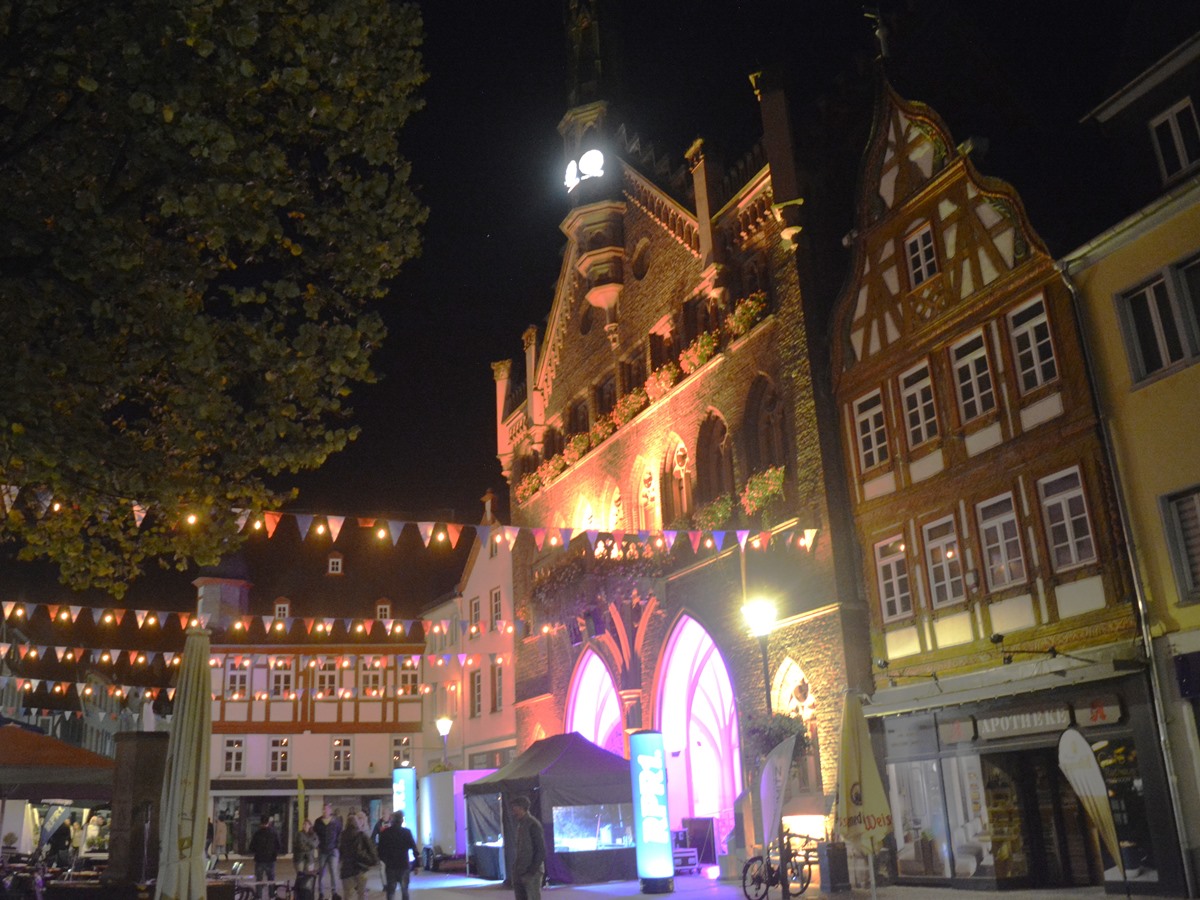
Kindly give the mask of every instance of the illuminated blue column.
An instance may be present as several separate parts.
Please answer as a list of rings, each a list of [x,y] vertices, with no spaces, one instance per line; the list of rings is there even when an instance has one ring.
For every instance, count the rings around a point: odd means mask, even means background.
[[[674,892],[674,862],[667,802],[667,777],[662,734],[656,731],[637,731],[629,735],[631,775],[632,779],[637,868],[643,893],[652,894]]]
[[[411,767],[395,767],[393,771],[392,798],[392,812],[403,812],[406,827],[417,834],[416,775],[416,770]]]

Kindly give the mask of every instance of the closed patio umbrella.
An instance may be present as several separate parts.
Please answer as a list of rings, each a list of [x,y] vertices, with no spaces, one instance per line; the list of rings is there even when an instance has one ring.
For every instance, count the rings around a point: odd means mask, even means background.
[[[892,829],[892,814],[871,745],[868,727],[858,695],[851,692],[845,696],[838,775],[838,788],[836,808],[837,829],[843,840],[856,846],[868,855],[872,892],[875,896],[874,856],[883,839]]]
[[[209,797],[209,771],[211,724],[211,679],[209,665],[209,631],[194,626],[188,630],[172,716],[160,811],[160,853],[155,900],[203,900],[206,895],[206,870],[205,847]]]

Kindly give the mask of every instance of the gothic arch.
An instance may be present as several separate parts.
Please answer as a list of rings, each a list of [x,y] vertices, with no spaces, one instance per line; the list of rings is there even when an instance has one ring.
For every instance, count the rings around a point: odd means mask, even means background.
[[[662,526],[662,508],[660,502],[660,481],[656,464],[640,455],[636,460],[632,470],[630,500],[627,505],[629,509],[629,520],[634,529],[652,532],[660,530]]]
[[[620,698],[617,693],[612,675],[604,661],[595,651],[589,648],[580,656],[571,679],[568,693],[564,732],[575,731],[592,742],[619,755],[624,754],[624,737]]]
[[[734,494],[732,441],[724,419],[716,410],[710,410],[700,427],[697,441],[696,466],[696,500],[698,504],[710,502],[719,497]]]
[[[775,466],[785,466],[787,454],[784,423],[784,409],[780,396],[773,383],[764,374],[759,374],[752,384],[748,393],[743,430],[744,442],[749,472],[754,473]]]
[[[672,523],[692,513],[693,499],[694,463],[685,443],[676,434],[672,433],[667,444],[668,449],[660,469],[660,478],[662,509],[662,517],[664,524]]]

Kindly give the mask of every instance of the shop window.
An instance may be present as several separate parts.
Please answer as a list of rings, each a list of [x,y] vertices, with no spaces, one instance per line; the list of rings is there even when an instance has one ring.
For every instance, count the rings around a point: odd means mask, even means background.
[[[1164,184],[1196,165],[1200,160],[1200,129],[1191,99],[1186,97],[1149,122]]]
[[[1009,314],[1009,324],[1021,393],[1026,394],[1045,384],[1052,382],[1058,377],[1056,361],[1044,301],[1041,296]]]
[[[1039,488],[1053,568],[1056,572],[1095,561],[1097,557],[1079,469],[1070,469],[1039,481]]]
[[[888,461],[887,435],[882,393],[878,390],[855,402],[855,426],[861,470],[865,472]]]
[[[1181,599],[1185,602],[1200,602],[1200,487],[1194,487],[1189,490],[1172,496],[1167,499],[1168,542],[1174,562]]]
[[[909,447],[916,447],[938,436],[938,423],[932,381],[928,363],[924,363],[901,376],[900,382]]]
[[[969,422],[995,409],[994,388],[983,334],[981,332],[955,346],[952,350],[952,354],[960,413],[964,423]]]
[[[958,602],[965,598],[965,588],[954,520],[950,517],[923,527],[927,566],[932,603],[935,608]]]
[[[980,504],[977,508],[984,562],[989,589],[994,590],[1025,581],[1026,573],[1017,518],[1012,494],[1006,494]]]
[[[911,287],[916,288],[938,272],[938,266],[931,225],[927,224],[906,238],[905,245]]]
[[[875,545],[875,556],[880,598],[884,621],[890,621],[910,615],[912,611],[912,604],[907,567],[906,548],[902,537],[898,535]]]
[[[896,848],[897,873],[900,877],[949,878],[951,874],[949,840],[937,759],[887,764]]]

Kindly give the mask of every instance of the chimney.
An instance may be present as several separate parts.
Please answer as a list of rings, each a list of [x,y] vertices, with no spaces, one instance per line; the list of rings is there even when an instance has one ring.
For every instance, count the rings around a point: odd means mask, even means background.
[[[696,210],[699,233],[699,243],[701,267],[706,270],[712,264],[722,262],[717,257],[720,252],[719,246],[714,240],[712,219],[717,200],[714,189],[718,177],[710,169],[715,167],[705,154],[703,140],[698,137],[684,155],[690,166],[696,203]]]

